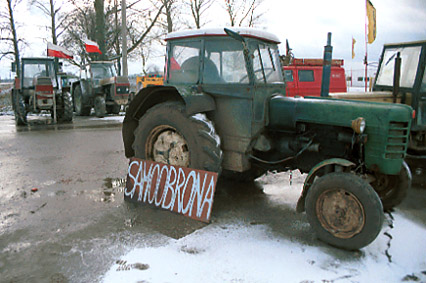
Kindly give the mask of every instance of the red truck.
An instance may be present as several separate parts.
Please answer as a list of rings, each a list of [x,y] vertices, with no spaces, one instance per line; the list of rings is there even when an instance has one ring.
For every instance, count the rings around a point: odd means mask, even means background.
[[[283,67],[283,71],[286,83],[286,95],[291,97],[298,96],[320,96],[322,79],[323,61],[322,59],[310,59],[294,58],[290,64]],[[329,93],[343,92],[347,92],[344,67],[343,69],[344,60],[340,59],[333,59],[332,63],[330,79],[330,86]]]

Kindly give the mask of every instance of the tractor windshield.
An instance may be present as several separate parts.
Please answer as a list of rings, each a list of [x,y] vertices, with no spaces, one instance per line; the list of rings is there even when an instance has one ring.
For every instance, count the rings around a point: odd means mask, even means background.
[[[92,71],[93,79],[97,80],[101,79],[108,78],[116,76],[116,73],[114,68],[113,63],[92,63],[91,66]]]
[[[395,59],[397,57],[397,53],[400,53],[401,61],[400,87],[412,88],[414,84],[415,80],[421,52],[421,46],[410,46],[412,47],[390,48],[386,49],[384,52],[379,72],[377,78],[376,84],[382,86],[393,86]]]
[[[53,87],[57,86],[55,78],[54,62],[49,60],[44,62],[36,61],[23,61],[23,73],[22,71],[23,79],[23,88],[29,88],[34,87],[35,83],[35,79],[39,77],[49,77],[52,81]]]
[[[240,41],[232,40],[227,40],[225,45],[224,40],[217,40],[209,39],[205,44],[204,64],[203,75],[204,83],[249,83],[249,79],[244,56],[243,46]],[[277,45],[269,44],[256,40],[250,42],[250,51],[254,69],[254,80],[256,84],[283,82]]]
[[[248,83],[247,77],[247,73],[242,43],[234,40],[227,40],[225,45],[224,40],[215,40],[211,39],[205,43],[204,63],[203,74],[204,83]]]

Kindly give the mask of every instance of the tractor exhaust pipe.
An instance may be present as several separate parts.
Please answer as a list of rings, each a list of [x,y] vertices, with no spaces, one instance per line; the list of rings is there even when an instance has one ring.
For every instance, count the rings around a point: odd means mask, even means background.
[[[400,52],[397,52],[397,55],[395,59],[394,71],[393,86],[393,103],[396,103],[397,101],[397,97],[399,92],[400,84],[401,63],[401,61]]]
[[[331,72],[332,52],[333,48],[331,45],[331,32],[329,32],[328,35],[327,40],[327,44],[324,48],[323,70],[322,76],[321,93],[321,97],[328,97],[329,95],[330,76]]]

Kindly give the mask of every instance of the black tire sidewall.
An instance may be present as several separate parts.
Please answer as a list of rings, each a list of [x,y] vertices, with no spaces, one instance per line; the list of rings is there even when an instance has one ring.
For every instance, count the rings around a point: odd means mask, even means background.
[[[376,239],[382,227],[384,217],[382,204],[377,194],[371,186],[365,181],[356,175],[348,173],[331,173],[317,179],[309,190],[305,201],[306,211],[308,220],[319,239],[333,246],[350,250],[356,250],[366,246]],[[348,239],[337,238],[323,228],[316,214],[316,204],[317,200],[322,193],[332,188],[343,189],[353,194],[363,206],[365,215],[365,224],[360,233]]]

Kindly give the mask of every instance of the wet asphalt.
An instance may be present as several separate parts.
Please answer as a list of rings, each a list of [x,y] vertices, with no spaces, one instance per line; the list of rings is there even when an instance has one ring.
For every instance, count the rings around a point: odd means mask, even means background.
[[[121,137],[121,119],[100,119],[93,117],[76,117],[72,124],[53,125],[49,117],[30,117],[30,126],[16,127],[12,116],[0,116],[0,282],[96,282],[124,254],[134,247],[151,246],[161,246],[170,238],[178,239],[208,225],[159,209],[124,202],[123,195],[128,162],[125,157]],[[326,245],[316,240],[306,220],[306,215],[295,213],[296,202],[304,179],[299,175],[292,179],[293,191],[283,196],[263,194],[262,189],[265,184],[275,184],[289,187],[289,176],[270,175],[252,184],[242,184],[222,181],[218,183],[212,214],[212,223],[237,220],[251,225],[266,224],[278,235],[304,244],[319,246]],[[408,217],[426,227],[426,191],[422,180],[415,185],[400,208]],[[330,248],[329,252],[340,258],[353,257],[353,253]]]

